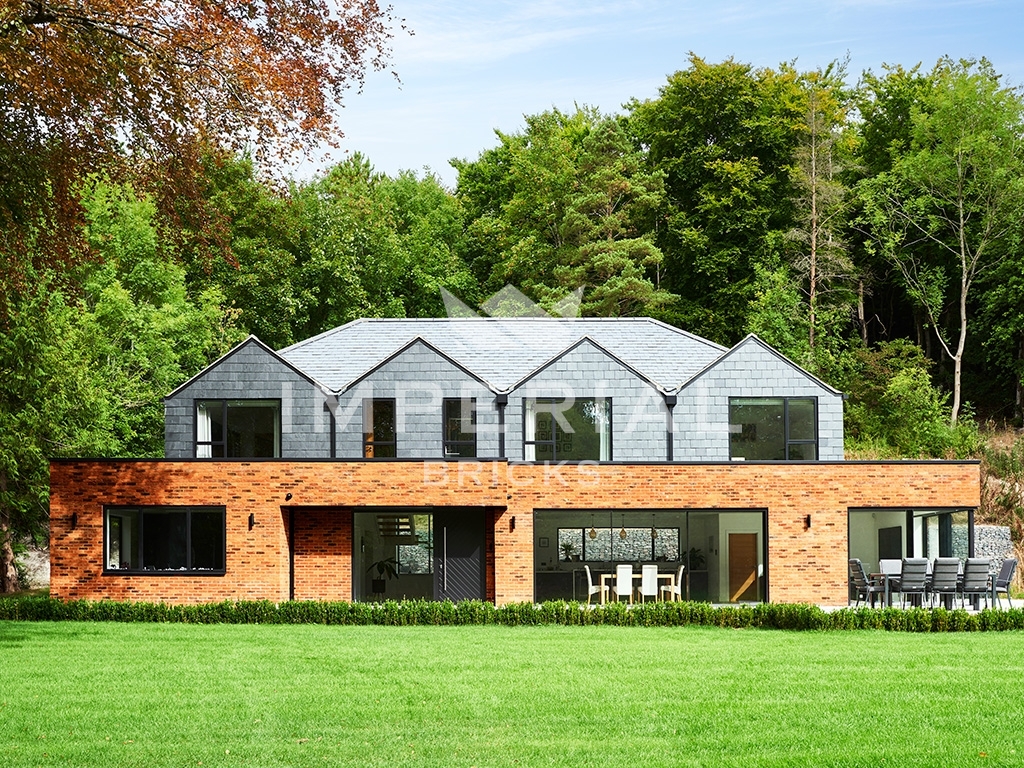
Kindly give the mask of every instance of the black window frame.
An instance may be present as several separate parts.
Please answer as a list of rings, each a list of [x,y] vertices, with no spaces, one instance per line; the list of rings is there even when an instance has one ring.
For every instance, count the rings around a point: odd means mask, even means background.
[[[362,403],[363,415],[362,428],[362,455],[364,459],[392,459],[397,458],[397,402],[395,398],[363,398]],[[390,404],[393,435],[393,440],[385,440],[367,439],[367,435],[375,435],[374,422],[374,410],[378,404]],[[380,456],[376,454],[378,448],[388,448],[391,447],[391,455]],[[367,422],[367,404],[369,404],[369,414],[370,418]],[[367,433],[366,428],[368,424],[373,431]],[[368,456],[368,451],[374,454]]]
[[[477,438],[477,402],[475,397],[463,398],[442,398],[442,455],[446,458],[474,458],[478,457]],[[459,434],[471,434],[471,439],[451,439],[449,428],[450,421],[449,408],[453,404],[458,406],[458,412],[454,417],[463,423],[459,426]],[[470,430],[468,433],[463,430],[465,418],[465,403],[469,403]],[[468,456],[458,452],[458,448],[467,446],[471,448],[471,452]]]
[[[818,461],[820,456],[818,396],[770,396],[760,397],[750,396],[748,397],[730,397],[728,401],[729,447],[730,460],[746,460],[745,457],[738,457],[733,454],[734,438],[732,415],[733,404],[745,401],[774,400],[781,400],[783,408],[783,444],[785,459],[773,459],[779,461]],[[813,409],[813,416],[814,432],[812,438],[799,438],[795,439],[791,437],[790,405],[791,401],[811,402]],[[790,459],[792,447],[811,445],[814,449],[815,459]]]
[[[195,458],[212,459],[261,458],[282,458],[282,398],[194,398],[193,403],[193,454]],[[244,407],[253,407],[257,404],[266,404],[268,408],[273,408],[276,418],[274,456],[256,456],[228,455],[229,412],[232,404],[240,404]],[[220,440],[199,441],[199,409],[201,403],[212,404],[221,403],[221,421],[224,434]],[[199,457],[200,446],[209,446],[211,455],[207,457]],[[222,455],[216,456],[216,447],[221,447]]]
[[[218,505],[144,505],[136,506],[112,505],[103,507],[103,575],[151,575],[222,576],[226,574],[227,545],[226,507]],[[186,526],[184,535],[185,555],[185,568],[163,568],[147,567],[145,560],[145,514],[168,514],[177,512],[186,514]],[[219,545],[220,567],[209,568],[193,567],[192,518],[194,513],[219,514],[221,535]],[[112,515],[124,516],[129,513],[136,513],[138,529],[134,552],[128,562],[134,559],[139,565],[111,569],[109,562],[110,554],[110,519]]]
[[[554,405],[564,403],[569,398],[561,397],[539,396],[541,397],[523,397],[522,402],[522,433],[523,459],[527,461],[536,461],[536,446],[549,446],[553,457],[552,461],[556,462],[563,461],[558,455],[557,447],[558,441],[557,432],[553,429],[551,440],[527,440],[528,410],[528,401],[537,404]],[[613,404],[612,398],[607,396],[601,397],[587,397],[573,398],[573,404],[592,400],[596,404],[597,400],[605,401],[608,430],[608,458],[572,460],[575,461],[612,461],[614,445]],[[528,448],[534,445],[534,459],[527,459]],[[559,428],[557,419],[554,419],[554,428]]]

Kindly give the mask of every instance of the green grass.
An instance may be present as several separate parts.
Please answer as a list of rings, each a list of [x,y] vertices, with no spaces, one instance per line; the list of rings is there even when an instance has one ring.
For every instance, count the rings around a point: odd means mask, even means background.
[[[1024,650],[1020,633],[909,634],[862,631],[827,633],[698,628],[542,627],[362,627],[0,622],[0,766],[573,766],[1009,766],[1024,763]]]

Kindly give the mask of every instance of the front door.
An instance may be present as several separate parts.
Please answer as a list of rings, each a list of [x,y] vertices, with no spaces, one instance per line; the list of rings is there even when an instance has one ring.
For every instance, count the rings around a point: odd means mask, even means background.
[[[436,600],[485,600],[485,514],[481,509],[434,511],[433,522],[434,594]]]

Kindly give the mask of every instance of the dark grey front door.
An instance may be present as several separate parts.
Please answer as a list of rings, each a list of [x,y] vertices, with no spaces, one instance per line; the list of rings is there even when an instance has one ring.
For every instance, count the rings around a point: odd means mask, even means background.
[[[485,596],[485,513],[481,510],[470,510],[434,511],[433,524],[434,556],[434,592],[436,600],[483,600]]]

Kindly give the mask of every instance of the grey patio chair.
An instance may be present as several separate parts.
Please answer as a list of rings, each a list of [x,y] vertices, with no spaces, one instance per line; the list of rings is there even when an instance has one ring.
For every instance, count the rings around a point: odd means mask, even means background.
[[[954,557],[935,558],[932,571],[931,592],[932,598],[940,596],[946,597],[945,602],[947,608],[952,607],[955,597],[959,591],[959,580],[961,565],[959,559]]]
[[[849,569],[850,581],[857,594],[855,607],[863,600],[870,603],[870,607],[874,608],[875,595],[884,595],[886,588],[884,583],[876,583],[869,579],[864,569],[862,561],[857,558],[851,558],[849,562]]]
[[[600,602],[604,604],[609,589],[607,585],[595,582],[592,574],[589,565],[584,565],[584,569],[586,573],[588,590],[587,601],[589,607],[591,596],[596,594],[600,595]]]
[[[999,601],[999,592],[1005,593],[1010,608],[1012,608],[1012,600],[1010,594],[1010,587],[1013,581],[1014,575],[1018,561],[1014,558],[1009,558],[1003,560],[999,573],[996,577],[995,586],[993,592],[1000,608],[1002,603]]]
[[[985,596],[986,608],[989,602],[989,594],[991,589],[990,568],[990,560],[986,558],[968,558],[964,567],[963,580],[961,590],[961,607],[964,607],[968,596],[977,597]]]
[[[919,597],[923,607],[928,594],[929,582],[929,561],[924,558],[903,558],[900,577],[893,587],[894,591],[899,591],[901,595],[901,607],[905,607],[907,595]]]

